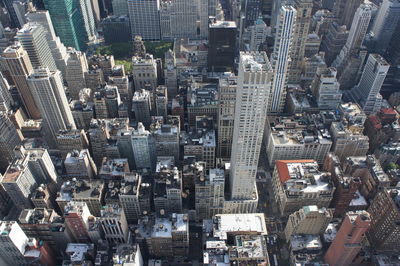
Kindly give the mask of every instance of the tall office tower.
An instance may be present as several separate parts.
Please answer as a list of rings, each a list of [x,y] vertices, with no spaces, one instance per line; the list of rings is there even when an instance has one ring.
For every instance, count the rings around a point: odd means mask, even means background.
[[[149,126],[151,122],[151,100],[149,91],[145,90],[138,90],[140,91],[136,91],[133,97],[132,102],[132,110],[135,116],[135,120],[138,122],[142,122],[145,126]]]
[[[6,9],[9,15],[9,17],[11,21],[11,26],[14,28],[20,28],[21,26],[16,12],[13,5],[14,0],[6,0],[3,2]]]
[[[88,34],[86,26],[87,22],[85,21],[81,7],[85,3],[82,3],[86,0],[44,0],[45,8],[49,11],[52,22],[57,35],[58,35],[63,43],[68,47],[73,47],[79,50],[85,50],[87,47],[87,42],[90,36]]]
[[[332,22],[326,35],[325,35],[320,47],[321,51],[325,52],[325,61],[328,66],[330,66],[340,52],[343,47],[345,44],[348,37],[348,31],[344,25],[342,26],[335,22]]]
[[[357,101],[360,105],[365,113],[368,115],[376,113],[377,111],[381,109],[382,101],[382,97],[380,93],[379,93],[384,81],[390,66],[383,57],[378,54],[370,54],[366,63],[360,80],[357,86],[351,92],[353,99]]]
[[[7,81],[4,77],[2,73],[0,71],[0,111],[8,113],[7,112],[10,110],[13,103],[12,97],[10,91],[10,87]]]
[[[112,0],[113,14],[115,16],[123,16],[128,15],[128,5],[127,0]]]
[[[335,68],[331,68],[321,67],[323,68],[318,68],[313,81],[311,85],[311,90],[317,102],[318,106],[321,110],[336,110],[340,102],[341,102],[342,94],[339,90],[340,85],[337,80],[336,76],[337,72]]]
[[[219,88],[218,123],[218,149],[217,153],[218,157],[227,158],[231,157],[232,142],[234,125],[235,111],[236,96],[237,84],[237,78],[234,76],[227,78],[221,78],[219,81]]]
[[[160,116],[166,119],[168,110],[168,92],[167,87],[163,86],[158,86],[156,89],[155,93],[154,91],[155,110],[155,114],[158,116]]]
[[[102,228],[104,233],[104,238],[111,244],[120,244],[128,242],[128,237],[129,231],[125,213],[123,208],[120,207],[119,204],[111,204],[102,207],[101,211],[101,215],[100,219]]]
[[[30,199],[31,194],[38,185],[32,170],[28,165],[26,160],[15,160],[7,169],[4,175],[1,180],[1,184],[13,202],[14,203],[14,207],[19,209],[30,208],[32,207],[32,203]]]
[[[136,129],[132,135],[132,146],[134,155],[135,163],[137,169],[142,169],[146,168],[149,169],[153,169],[155,164],[155,149],[151,134],[148,130],[146,130],[142,123],[138,123],[137,131]]]
[[[95,40],[97,32],[96,31],[96,26],[92,5],[92,0],[79,0],[81,12],[83,17],[84,24],[89,41],[91,41]]]
[[[332,65],[333,67],[337,68],[339,73],[342,71],[338,68],[343,68],[343,64],[348,60],[350,56],[358,54],[359,51],[365,37],[371,18],[372,12],[372,8],[371,4],[367,3],[362,3],[359,7],[356,12],[352,23],[346,43],[339,54],[336,58]]]
[[[66,74],[65,79],[67,83],[70,96],[74,99],[79,99],[79,91],[86,87],[85,80],[85,74],[88,70],[88,65],[85,53],[77,51],[74,49],[68,49],[68,56]]]
[[[230,184],[231,200],[239,206],[230,210],[235,212],[255,212],[257,203],[257,193],[255,185],[255,181],[266,117],[267,109],[267,103],[270,96],[273,71],[265,52],[257,52],[245,53],[241,52],[240,57],[236,98],[234,128],[231,161]]]
[[[38,23],[45,29],[46,39],[48,43],[56,65],[63,75],[64,79],[66,72],[66,63],[67,55],[66,48],[58,36],[56,36],[52,22],[48,11],[44,10],[38,11],[31,11],[26,14],[27,20],[30,22]]]
[[[52,71],[56,71],[57,69],[54,58],[53,57],[48,42],[46,31],[40,24],[34,23],[27,23],[16,33],[16,38],[21,44],[23,48],[27,53],[33,68],[35,69],[41,67],[48,67]]]
[[[28,7],[26,2],[20,1],[14,1],[13,3],[13,7],[16,15],[18,19],[20,27],[22,27],[26,22],[25,14],[27,11]]]
[[[234,66],[234,61],[236,49],[236,39],[237,27],[235,21],[213,21],[209,26],[209,36],[208,65],[208,72],[224,72],[233,70]]]
[[[288,242],[291,236],[295,234],[314,235],[319,235],[325,232],[325,230],[333,217],[332,210],[324,208],[319,208],[315,205],[311,205],[309,206],[305,206],[299,210],[289,215],[288,222],[285,228],[285,237]]]
[[[274,49],[271,55],[271,64],[274,70],[274,76],[271,94],[268,103],[268,112],[273,113],[278,113],[282,112],[285,106],[286,94],[286,88],[287,76],[289,68],[289,63],[292,55],[291,53],[293,49],[293,38],[295,27],[297,12],[295,8],[291,6],[281,6],[280,12],[277,23],[277,31],[275,37]]]
[[[368,211],[371,216],[371,227],[367,234],[369,240],[374,249],[384,252],[399,253],[400,251],[400,232],[399,228],[400,226],[398,222],[400,218],[400,210],[398,204],[400,197],[400,192],[398,187],[390,190],[384,188],[380,188],[370,205]]]
[[[7,265],[25,265],[28,263],[25,259],[24,254],[26,250],[29,239],[16,221],[0,221],[0,259]]]
[[[45,68],[40,68],[35,70],[27,79],[29,86],[33,93],[41,111],[47,138],[49,146],[56,146],[56,137],[60,129],[61,130],[65,130],[69,128],[75,129],[75,125],[64,89],[60,71],[52,72]]]
[[[260,18],[258,18],[255,22],[250,31],[251,36],[250,37],[250,48],[249,46],[250,51],[258,51],[261,44],[265,42],[268,32],[268,28],[264,21]]]
[[[6,48],[3,52],[2,57],[4,59],[11,77],[21,97],[22,102],[26,112],[29,117],[33,119],[40,119],[40,113],[37,105],[30,89],[27,83],[26,79],[28,75],[30,75],[33,69],[27,53],[20,44],[16,44]]]
[[[159,19],[160,1],[158,0],[128,0],[128,9],[131,26],[132,36],[141,36],[145,40],[160,40],[160,17]]]
[[[132,40],[130,25],[130,21],[128,16],[111,16],[102,20],[101,25],[103,29],[103,34],[105,43],[108,45],[113,43],[128,42]]]
[[[166,1],[161,3],[160,10],[160,22],[161,40],[173,40],[176,38],[191,38],[189,39],[197,38],[197,28],[198,6],[197,0],[174,0],[170,1]]]
[[[165,84],[166,88],[167,87],[169,99],[173,100],[178,93],[177,72],[177,68],[176,63],[175,54],[172,50],[168,50],[165,54],[164,72]]]
[[[21,144],[23,137],[20,131],[19,131],[8,117],[6,112],[0,112],[0,155],[1,153],[0,160],[0,173],[4,172],[8,166],[11,161],[15,158],[14,149],[16,146]]]
[[[94,20],[97,26],[100,24],[100,18],[101,20],[100,12],[99,1],[97,0],[90,0],[91,5],[93,13]]]
[[[304,59],[305,51],[305,44],[308,37],[312,14],[313,0],[294,0],[294,7],[297,12],[295,22],[295,28],[293,34],[293,40],[291,52],[291,60],[288,76],[288,82],[297,84],[300,80],[301,76],[301,67]]]
[[[333,9],[333,14],[336,18],[338,22],[339,25],[346,25],[347,28],[350,28],[352,22],[355,15],[357,9],[363,2],[363,0],[336,0]]]
[[[88,230],[88,220],[91,215],[91,213],[86,203],[84,202],[72,201],[68,201],[63,211],[64,214],[65,224],[68,229],[71,233],[74,241],[81,243],[86,243],[90,241]]]
[[[384,0],[381,4],[378,12],[375,19],[374,24],[372,28],[373,38],[375,45],[374,47],[377,52],[385,52],[394,33],[396,29],[398,23],[400,19],[400,0]]]
[[[245,26],[246,28],[255,24],[253,23],[258,19],[261,14],[262,8],[262,0],[246,0],[245,3]]]
[[[361,249],[365,234],[368,230],[370,226],[371,220],[370,214],[365,211],[361,211],[357,212],[348,212],[345,217],[343,222],[333,241],[325,255],[324,260],[327,263],[332,266],[347,265],[351,265],[353,261],[356,257]]]

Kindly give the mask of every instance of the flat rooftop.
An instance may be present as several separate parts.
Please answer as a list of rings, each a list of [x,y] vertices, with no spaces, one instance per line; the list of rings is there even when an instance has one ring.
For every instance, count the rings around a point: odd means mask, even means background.
[[[214,237],[218,238],[222,240],[227,240],[227,233],[233,233],[238,234],[248,232],[255,232],[259,234],[267,234],[264,214],[260,213],[254,213],[250,214],[220,214],[216,215],[213,219],[213,225]]]

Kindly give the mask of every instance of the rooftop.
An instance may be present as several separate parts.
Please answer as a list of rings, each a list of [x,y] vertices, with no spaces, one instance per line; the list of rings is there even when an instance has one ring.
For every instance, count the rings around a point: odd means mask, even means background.
[[[290,239],[290,243],[291,249],[292,251],[309,250],[318,250],[322,249],[322,243],[319,236],[317,235],[292,235]]]
[[[58,194],[57,201],[70,201],[74,199],[86,199],[90,198],[95,199],[100,201],[100,200],[104,186],[104,181],[100,180],[93,180],[89,181],[85,180],[78,180],[74,177],[72,180],[64,182]]]
[[[237,27],[235,21],[227,21],[219,20],[215,20],[208,26],[211,28],[235,28]]]
[[[257,72],[260,71],[268,71],[268,72],[272,71],[272,68],[265,52],[241,52],[240,55],[241,64],[243,65],[245,71]]]
[[[214,237],[215,237],[221,240],[226,240],[229,233],[235,234],[246,233],[250,232],[264,235],[268,233],[267,232],[264,214],[260,213],[254,213],[250,214],[219,214],[214,216],[213,221]]]

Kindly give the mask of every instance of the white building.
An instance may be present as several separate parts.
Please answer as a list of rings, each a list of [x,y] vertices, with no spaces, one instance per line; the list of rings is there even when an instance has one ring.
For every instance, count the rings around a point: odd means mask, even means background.
[[[67,154],[66,158],[64,162],[64,166],[69,177],[82,178],[86,178],[91,179],[95,177],[97,173],[97,169],[87,149],[79,150],[75,150]]]
[[[268,32],[268,28],[264,21],[260,18],[255,21],[254,25],[250,27],[250,43],[249,50],[252,51],[258,51],[261,44],[265,42]]]
[[[345,63],[349,56],[358,53],[359,50],[363,42],[366,35],[371,18],[372,14],[372,5],[369,3],[362,3],[356,11],[353,20],[349,33],[347,40],[341,51],[332,64],[332,66],[336,68],[343,67],[344,62]]]
[[[135,56],[132,57],[132,73],[134,82],[135,90],[144,89],[148,86],[154,89],[157,87],[157,64],[152,55],[147,53],[144,58]]]
[[[354,99],[359,103],[363,110],[367,115],[373,114],[378,111],[381,107],[382,103],[382,97],[380,93],[379,93],[384,81],[390,66],[383,57],[378,54],[370,54],[365,65],[361,78],[358,84],[353,88],[351,93]]]
[[[26,14],[27,20],[30,22],[34,22],[40,24],[45,30],[46,38],[52,53],[56,66],[61,72],[65,79],[66,72],[67,50],[63,43],[61,42],[60,38],[56,36],[52,22],[48,10],[38,10],[36,11],[31,11]]]
[[[0,221],[0,262],[5,265],[26,265],[26,261],[24,257],[24,254],[26,250],[29,239],[23,231],[16,221]]]
[[[160,17],[159,19],[160,1],[158,0],[128,0],[128,9],[130,21],[131,26],[132,36],[141,36],[145,40],[160,40]]]
[[[75,128],[75,124],[65,93],[62,79],[60,71],[52,72],[47,68],[41,68],[35,70],[27,79],[29,86],[32,91],[42,116],[48,135],[50,143],[55,140],[59,130],[65,130],[69,128]]]
[[[49,46],[46,31],[44,27],[37,23],[26,23],[17,33],[16,38],[27,52],[33,68],[48,67],[52,71],[56,71],[57,69],[51,50]]]
[[[86,87],[84,73],[88,71],[88,65],[85,53],[79,52],[72,48],[68,49],[68,56],[66,74],[65,79],[68,85],[68,89],[71,97],[75,99],[79,99],[79,94],[80,90]]]
[[[161,2],[160,13],[160,18],[161,40],[173,40],[176,38],[188,38],[192,39],[197,37],[197,28],[198,6],[198,0],[172,0],[170,1]]]
[[[107,205],[102,207],[101,212],[101,217],[100,219],[104,234],[105,239],[111,244],[119,244],[126,243],[128,240],[129,229],[124,211],[119,205],[115,204],[116,205]]]
[[[282,6],[280,10],[280,14],[278,18],[277,27],[273,52],[271,56],[271,64],[274,71],[274,76],[271,94],[268,103],[268,112],[278,113],[282,112],[285,106],[286,92],[286,84],[289,65],[292,47],[293,36],[295,28],[296,18],[297,13],[294,7],[290,6]]]
[[[336,77],[337,72],[335,68],[329,68],[321,67],[323,68],[318,68],[315,77],[311,86],[311,90],[318,104],[318,107],[322,110],[335,110],[338,106],[341,101],[342,94],[339,90],[340,85]]]
[[[142,123],[139,123],[137,130],[133,131],[132,138],[132,145],[134,156],[135,164],[137,169],[148,168],[148,169],[153,168],[154,162],[155,160],[153,152],[154,148],[152,146],[151,137],[151,133],[145,129]]]
[[[388,46],[392,36],[395,32],[396,28],[400,18],[400,1],[396,0],[384,0],[380,5],[378,13],[376,15],[375,20],[373,26],[371,30],[373,34],[373,39],[375,42],[375,49],[380,52],[384,52]]]
[[[92,6],[92,1],[90,0],[80,0],[79,2],[84,23],[84,25],[89,41],[91,41],[95,40],[97,33],[96,29],[96,25]]]
[[[243,203],[242,207],[238,207],[239,212],[254,212],[256,205],[252,204],[247,208],[244,200],[251,200],[257,202],[257,193],[255,185],[255,181],[266,117],[267,105],[271,90],[271,82],[273,71],[265,52],[252,52],[250,53],[241,53],[240,57],[237,89],[236,96],[235,117],[231,161],[230,184],[231,197],[232,201],[238,201]]]

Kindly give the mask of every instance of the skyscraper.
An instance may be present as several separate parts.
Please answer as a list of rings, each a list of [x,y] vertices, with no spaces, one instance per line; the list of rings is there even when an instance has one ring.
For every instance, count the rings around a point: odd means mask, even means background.
[[[311,21],[311,17],[313,5],[313,0],[294,0],[294,7],[297,11],[296,18],[292,47],[291,52],[291,64],[289,70],[288,83],[299,83],[301,75],[301,66],[304,58],[305,50],[305,44],[309,33],[309,29]]]
[[[5,112],[0,112],[0,133],[1,131],[0,138],[0,171],[3,172],[7,168],[9,164],[15,157],[14,150],[15,146],[20,145],[23,139],[21,132],[17,129],[16,129],[14,125]]]
[[[55,146],[55,141],[59,130],[65,130],[68,128],[75,128],[75,124],[68,103],[65,93],[60,71],[51,72],[48,68],[40,68],[35,70],[27,79],[29,86],[33,93],[40,109],[48,138],[48,142],[49,146]]]
[[[5,263],[9,265],[21,265],[26,264],[26,259],[25,261],[24,255],[29,240],[28,238],[19,225],[16,221],[0,221],[0,237],[1,241],[0,248],[0,256],[2,260],[5,260]]]
[[[58,36],[56,36],[54,28],[48,10],[41,10],[39,11],[29,11],[26,15],[28,22],[32,22],[40,24],[44,28],[45,32],[46,40],[51,50],[51,54],[52,54],[55,61],[56,66],[61,72],[65,79],[66,69],[67,52],[66,48]]]
[[[333,241],[325,255],[324,260],[327,263],[332,266],[347,265],[351,265],[355,257],[356,257],[362,246],[362,242],[365,237],[365,232],[370,228],[371,219],[369,213],[365,211],[361,211],[359,212],[348,212],[345,217],[343,222]]]
[[[254,25],[254,23],[258,18],[261,14],[262,8],[262,0],[246,0],[245,3],[245,27],[248,27]]]
[[[115,16],[123,16],[128,15],[128,9],[127,0],[112,0],[113,14]]]
[[[38,107],[32,94],[32,91],[30,90],[26,80],[27,76],[30,75],[33,69],[27,53],[20,44],[15,44],[5,49],[2,55],[12,79],[20,95],[27,114],[30,118],[36,119],[40,118],[40,113]]]
[[[275,37],[274,49],[271,58],[271,63],[274,70],[274,78],[272,88],[272,92],[270,96],[268,107],[268,111],[275,113],[282,112],[285,105],[286,93],[286,87],[287,75],[292,48],[293,37],[297,12],[293,6],[281,6],[280,13],[277,23],[277,31]]]
[[[128,0],[128,10],[131,24],[132,36],[140,35],[145,40],[160,40],[160,18],[159,16],[160,4],[159,0]]]
[[[380,52],[384,52],[389,45],[390,40],[396,29],[396,27],[400,19],[400,0],[384,0],[381,4],[378,12],[375,19],[374,24],[371,31],[373,32],[373,38],[375,42],[375,47],[376,51]]]
[[[254,26],[251,27],[250,47],[250,51],[258,51],[261,44],[265,42],[268,32],[268,28],[266,24],[262,19],[263,18],[259,18],[254,22]]]
[[[48,67],[52,72],[57,70],[54,58],[53,57],[48,42],[46,31],[40,24],[36,23],[27,23],[17,32],[16,39],[21,43],[22,47],[26,50],[31,62],[33,68]]]
[[[68,55],[67,66],[65,79],[68,85],[69,93],[73,99],[78,99],[79,95],[79,91],[83,88],[86,87],[84,74],[88,71],[88,65],[85,53],[77,51],[74,49],[68,49]]]
[[[230,183],[231,199],[241,206],[231,211],[246,212],[255,212],[256,205],[250,203],[250,207],[243,206],[246,200],[255,200],[257,203],[257,193],[255,185],[255,181],[266,117],[267,105],[271,90],[271,82],[273,71],[265,52],[257,52],[245,53],[241,52],[240,57],[238,79],[236,95],[235,115],[232,148],[231,162]]]
[[[333,9],[333,13],[337,20],[339,25],[344,25],[348,28],[350,27],[353,20],[353,18],[357,9],[363,1],[361,0],[336,0]]]
[[[351,92],[354,100],[355,100],[359,103],[363,110],[367,115],[372,114],[378,111],[381,107],[382,101],[382,97],[379,93],[384,81],[390,66],[379,54],[370,54],[365,65],[361,78],[357,86]]]
[[[360,5],[355,14],[349,33],[346,43],[339,54],[336,58],[332,65],[334,67],[338,69],[338,73],[340,74],[344,63],[349,59],[350,55],[354,55],[357,54],[364,39],[371,19],[372,11],[372,7],[370,3],[365,3]]]
[[[63,43],[67,46],[76,48],[78,50],[85,50],[87,46],[87,42],[89,38],[86,25],[87,23],[84,18],[83,13],[81,7],[81,2],[86,0],[44,0],[45,7],[49,11],[55,30],[57,34],[60,38]]]
[[[0,73],[0,111],[8,113],[7,112],[10,110],[11,106],[13,103],[12,97],[10,91],[10,87],[6,79],[4,78],[2,73]]]

